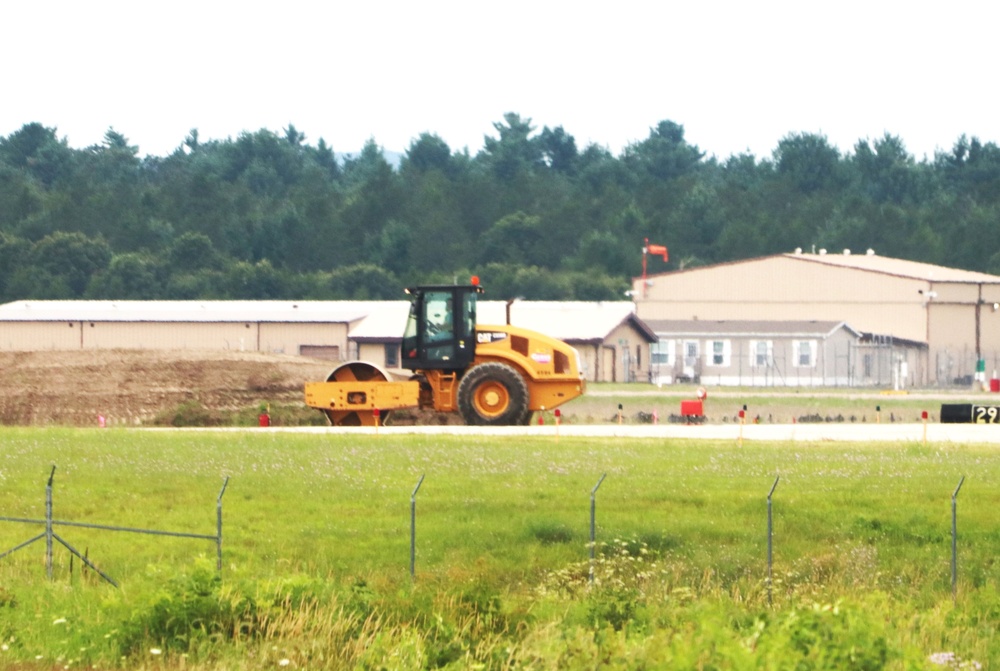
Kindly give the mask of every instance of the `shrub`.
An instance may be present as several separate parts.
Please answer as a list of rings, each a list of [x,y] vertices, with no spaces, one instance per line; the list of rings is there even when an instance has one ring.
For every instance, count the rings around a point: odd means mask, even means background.
[[[236,590],[223,589],[221,578],[209,560],[201,559],[191,571],[153,577],[164,583],[146,602],[138,605],[120,629],[119,644],[123,655],[135,654],[151,646],[174,651],[189,651],[221,639],[256,636],[259,632],[260,619],[255,601]]]
[[[530,528],[530,534],[538,541],[545,545],[554,544],[562,544],[574,541],[574,533],[566,524],[560,523],[543,523],[534,525]]]
[[[225,423],[223,416],[219,413],[211,410],[202,405],[199,401],[193,399],[183,402],[171,410],[167,410],[158,414],[153,421],[154,425],[179,427],[192,426],[219,426]]]
[[[863,671],[882,669],[889,663],[890,651],[883,624],[859,608],[839,602],[831,604],[815,603],[787,611],[772,620],[760,620],[750,640],[751,646],[756,648],[758,654],[772,665],[809,671],[852,669]]]

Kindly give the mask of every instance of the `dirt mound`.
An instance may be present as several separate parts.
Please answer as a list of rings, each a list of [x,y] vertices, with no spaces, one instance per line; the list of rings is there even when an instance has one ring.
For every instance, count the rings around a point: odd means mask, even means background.
[[[263,404],[302,404],[302,389],[305,382],[325,379],[334,365],[329,362],[296,356],[243,352],[189,351],[94,350],[0,353],[3,383],[0,387],[0,424],[15,425],[57,424],[83,426],[94,426],[101,414],[109,425],[150,423],[153,418],[186,402],[196,401],[210,411],[231,412]]]

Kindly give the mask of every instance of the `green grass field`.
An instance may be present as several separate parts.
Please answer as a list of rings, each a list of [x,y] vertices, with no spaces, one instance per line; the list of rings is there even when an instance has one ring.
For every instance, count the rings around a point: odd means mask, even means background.
[[[955,664],[1000,665],[1000,642],[993,634],[1000,612],[995,558],[1000,552],[1000,455],[986,446],[743,444],[697,441],[307,435],[259,432],[4,429],[0,487],[0,517],[44,519],[46,484],[53,466],[54,519],[212,535],[223,481],[223,571],[215,573],[215,542],[56,525],[55,532],[121,585],[110,587],[56,542],[52,581],[46,578],[44,538],[0,559],[0,668],[79,668],[233,669],[562,668],[941,668],[928,660],[931,654],[953,652]],[[951,585],[951,495],[961,476],[967,478],[958,498],[958,595],[953,604]],[[41,525],[1,522],[0,553],[45,531]],[[774,495],[774,585],[767,590],[767,493],[780,475]],[[606,472],[595,498],[597,548],[593,584],[589,580],[590,492]],[[420,476],[426,477],[416,497],[415,577],[410,579],[410,496]]]

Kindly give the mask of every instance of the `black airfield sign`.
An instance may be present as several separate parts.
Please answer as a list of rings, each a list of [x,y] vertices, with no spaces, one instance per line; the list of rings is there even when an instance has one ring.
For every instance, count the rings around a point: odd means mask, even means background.
[[[1000,423],[1000,407],[970,404],[941,404],[940,423],[972,423],[995,424]]]

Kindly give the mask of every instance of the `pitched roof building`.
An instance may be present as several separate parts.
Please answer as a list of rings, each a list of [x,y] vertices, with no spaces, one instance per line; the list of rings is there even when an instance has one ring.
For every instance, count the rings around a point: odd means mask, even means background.
[[[0,350],[15,351],[82,349],[168,349],[262,351],[305,355],[340,360],[346,352],[348,330],[372,311],[378,302],[358,301],[37,301],[29,300],[0,305]]]
[[[635,315],[634,304],[626,301],[598,302],[516,301],[478,301],[477,322],[482,325],[502,325],[507,323],[539,332],[564,341],[574,347],[580,355],[582,369],[588,380],[618,382],[649,380],[650,345],[657,341],[656,334]],[[382,303],[350,331],[349,339],[356,346],[358,358],[391,368],[398,365],[399,348],[410,304],[405,301],[389,301]]]
[[[880,256],[872,252],[854,255],[846,251],[839,254],[797,252],[664,273],[634,280],[633,292],[638,314],[644,321],[679,320],[799,321],[806,320],[845,322],[858,331],[926,346],[921,379],[912,379],[912,384],[952,383],[977,373],[977,368],[1000,368],[1000,276]]]
[[[409,308],[409,301],[20,301],[0,306],[0,350],[19,351],[86,349],[173,349],[259,351],[300,355],[339,361],[363,358],[386,367],[399,366],[399,350]],[[564,340],[578,350],[583,370],[591,381],[648,381],[650,345],[657,337],[634,313],[634,305],[629,301],[599,302],[480,301],[478,322],[487,325],[503,325],[511,314],[511,323]]]
[[[911,377],[921,377],[925,348],[922,344],[898,341],[859,332],[844,322],[821,321],[703,320],[652,320],[648,325],[659,334],[659,342],[651,348],[652,380],[660,384],[679,382],[736,386],[876,386],[903,388]]]

